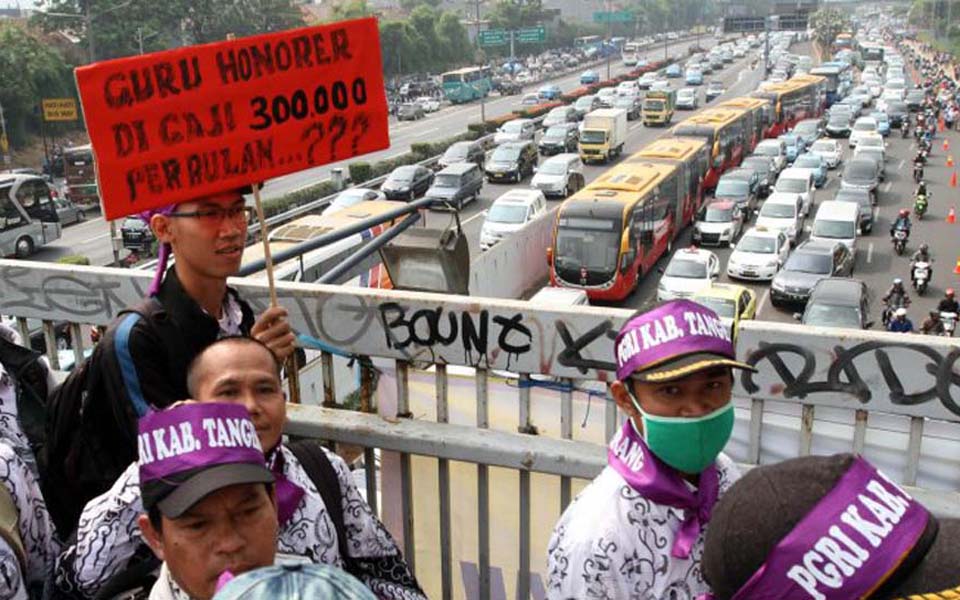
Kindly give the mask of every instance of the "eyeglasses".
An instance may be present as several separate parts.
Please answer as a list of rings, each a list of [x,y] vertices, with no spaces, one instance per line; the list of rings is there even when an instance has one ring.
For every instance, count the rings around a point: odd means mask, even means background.
[[[189,218],[196,218],[207,224],[218,224],[223,223],[225,219],[236,221],[242,217],[245,223],[250,222],[254,211],[253,207],[243,206],[234,206],[227,208],[220,207],[212,208],[206,208],[190,212],[173,212],[168,215],[172,217]]]

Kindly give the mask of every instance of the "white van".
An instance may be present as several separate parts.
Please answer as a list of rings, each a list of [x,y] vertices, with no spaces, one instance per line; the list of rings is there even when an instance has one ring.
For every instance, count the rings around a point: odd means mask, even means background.
[[[856,243],[859,220],[860,205],[855,203],[842,201],[825,201],[818,208],[809,239],[844,243],[854,256],[856,252]]]
[[[505,237],[521,228],[527,223],[535,219],[546,212],[546,200],[544,194],[539,190],[530,190],[514,189],[503,194],[493,202],[485,217],[480,234],[480,249],[484,251],[490,248]]]
[[[815,201],[815,183],[812,170],[804,168],[791,168],[783,169],[778,178],[772,192],[779,193],[799,194],[802,198],[803,210],[803,216],[808,217]]]

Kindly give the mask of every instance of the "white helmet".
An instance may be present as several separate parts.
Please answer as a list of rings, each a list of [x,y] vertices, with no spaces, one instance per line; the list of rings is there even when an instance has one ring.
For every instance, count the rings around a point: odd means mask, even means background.
[[[907,314],[907,309],[903,307],[901,307],[896,310],[896,316],[901,317],[905,317]]]

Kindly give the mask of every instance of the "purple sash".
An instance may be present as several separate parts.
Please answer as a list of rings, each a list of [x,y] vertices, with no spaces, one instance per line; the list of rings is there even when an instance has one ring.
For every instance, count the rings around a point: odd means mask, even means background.
[[[285,459],[279,444],[275,450],[271,466],[271,470],[275,478],[275,487],[278,509],[278,520],[281,527],[286,524],[295,512],[305,493],[304,489],[288,479],[284,472]]]
[[[661,462],[648,448],[635,428],[631,419],[627,419],[621,431],[615,435],[608,448],[608,464],[623,477],[630,486],[644,497],[658,504],[684,510],[684,517],[671,550],[671,556],[678,558],[687,558],[702,529],[710,519],[712,509],[718,498],[719,486],[719,476],[716,464],[712,464],[701,473],[697,491],[691,491],[686,483],[675,470]]]
[[[732,600],[808,600],[813,597],[822,600],[845,600],[867,597],[890,577],[917,543],[930,518],[927,510],[862,458],[858,458],[831,491],[778,543],[762,566],[735,595]]]

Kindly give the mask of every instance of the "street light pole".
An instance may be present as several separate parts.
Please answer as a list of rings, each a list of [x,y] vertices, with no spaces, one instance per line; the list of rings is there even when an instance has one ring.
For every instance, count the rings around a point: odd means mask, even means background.
[[[606,8],[607,26],[607,38],[606,42],[608,46],[607,48],[606,65],[606,80],[609,81],[611,76],[611,54],[609,46],[612,37],[611,8],[610,0],[607,0],[605,8]]]
[[[476,0],[475,4],[476,14],[476,39],[478,56],[480,51],[480,33],[481,23],[480,0]],[[485,122],[485,95],[481,94],[480,101],[480,113],[481,123]],[[511,64],[511,77],[512,75],[512,62]]]

